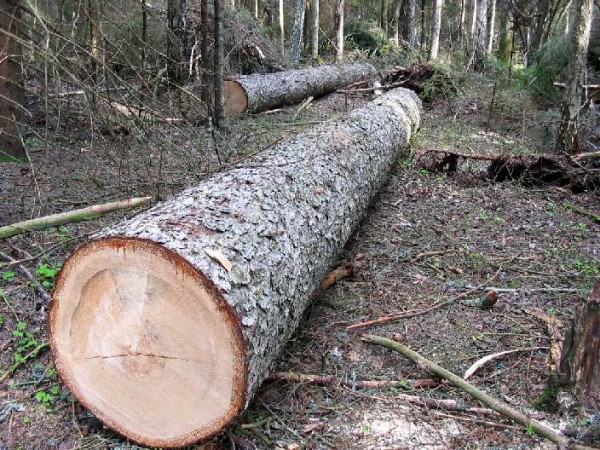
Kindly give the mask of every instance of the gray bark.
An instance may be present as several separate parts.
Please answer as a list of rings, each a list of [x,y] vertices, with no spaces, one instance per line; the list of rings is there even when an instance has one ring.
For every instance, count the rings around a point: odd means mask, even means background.
[[[433,61],[437,60],[439,51],[439,45],[441,26],[442,14],[443,0],[435,0],[434,5],[432,24],[431,33],[431,38],[429,56],[429,60]]]
[[[184,81],[188,72],[186,68],[189,58],[191,52],[190,33],[188,22],[188,9],[187,0],[169,0],[167,7],[167,14],[169,33],[167,39],[167,54],[168,74],[171,81],[178,84]]]
[[[407,39],[411,47],[415,47],[417,42],[417,19],[416,21],[417,0],[409,0],[408,3],[407,14],[406,18],[407,34]]]
[[[214,291],[237,322],[243,336],[243,361],[234,367],[247,368],[240,379],[242,404],[246,406],[259,385],[271,371],[273,362],[297,327],[307,306],[386,178],[390,169],[420,124],[420,100],[411,90],[397,89],[386,94],[360,110],[355,110],[342,120],[323,123],[279,144],[263,154],[233,169],[206,179],[198,185],[187,189],[174,198],[96,235],[95,240],[107,237],[136,238],[152,241],[182,257],[216,286]],[[206,249],[217,249],[233,264],[230,272],[206,254]],[[94,241],[85,250],[94,250]]]
[[[559,152],[570,154],[577,153],[579,149],[578,140],[578,126],[584,75],[586,70],[586,59],[591,29],[593,6],[593,0],[576,0],[573,5],[576,15],[571,33],[569,37],[570,45],[573,56],[569,69],[564,101],[562,107],[562,120],[560,125],[556,147]]]
[[[482,69],[487,55],[488,21],[488,12],[489,0],[477,0],[476,25],[475,48],[475,67],[478,71]]]
[[[318,58],[319,54],[319,18],[320,0],[312,0],[311,13],[311,54],[313,59]]]
[[[224,69],[223,38],[223,0],[214,0],[214,91],[215,95],[214,104],[213,118],[215,126],[219,126],[220,122],[224,115],[223,79]]]
[[[26,158],[26,153],[18,132],[18,123],[21,118],[24,99],[24,92],[20,62],[21,54],[21,47],[18,41],[11,36],[18,35],[18,24],[20,20],[20,10],[18,6],[18,0],[0,0],[0,61],[0,118],[0,160],[22,160]]]
[[[369,63],[354,63],[342,65],[326,65],[297,70],[267,74],[256,74],[244,76],[239,76],[226,82],[227,99],[225,105],[226,115],[247,112],[258,112],[278,107],[297,103],[310,96],[318,97],[330,93],[339,88],[356,82],[370,79],[377,74],[377,69]],[[240,88],[244,90],[246,108],[233,101],[231,92]]]
[[[305,16],[306,4],[306,0],[294,0],[293,5],[293,15],[292,38],[292,61],[296,64],[299,62],[302,50]]]
[[[336,34],[336,45],[335,62],[340,63],[344,55],[344,18],[345,0],[336,0],[335,26]]]
[[[496,0],[490,0],[490,7],[488,27],[487,50],[487,55],[491,55],[494,41],[495,30],[496,10]]]

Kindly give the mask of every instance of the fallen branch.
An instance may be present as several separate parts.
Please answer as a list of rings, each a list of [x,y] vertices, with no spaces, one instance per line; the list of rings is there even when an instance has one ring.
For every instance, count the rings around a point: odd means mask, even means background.
[[[401,401],[420,406],[425,408],[468,413],[496,417],[502,417],[499,413],[491,409],[471,406],[459,401],[450,399],[439,399],[427,398],[405,394],[398,394],[391,397],[381,397],[370,395],[368,395],[353,391],[344,385],[343,388],[349,391],[354,395],[362,398],[384,402],[394,402]]]
[[[420,259],[432,256],[437,256],[446,254],[450,252],[450,250],[444,250],[442,251],[433,251],[420,253],[415,256],[411,261],[413,263],[418,262]]]
[[[571,204],[566,204],[565,206],[575,212],[581,215],[591,218],[594,222],[599,223],[600,223],[600,215],[596,214],[592,212],[576,206]]]
[[[80,209],[38,218],[0,227],[0,239],[8,238],[17,235],[25,233],[27,231],[37,231],[70,223],[94,219],[114,211],[132,208],[148,204],[152,197],[144,197],[142,198],[134,198],[122,201],[115,202],[92,206]]]
[[[344,386],[353,389],[374,389],[397,388],[412,389],[436,387],[441,383],[431,379],[413,380],[365,380],[361,381],[353,380],[348,380],[333,376],[323,376],[293,372],[276,372],[270,374],[267,380],[272,381],[301,382],[325,386]]]
[[[393,315],[381,317],[376,319],[351,325],[346,327],[346,331],[350,331],[388,323],[403,319],[426,314],[454,303],[459,300],[481,289],[495,278],[500,273],[501,267],[483,284],[458,295],[446,301],[440,301],[435,303],[429,307],[423,309],[406,311]]]
[[[48,347],[48,343],[42,343],[37,345],[34,349],[24,356],[23,359],[18,361],[5,372],[0,378],[0,384],[7,380],[10,375],[12,374],[22,366],[28,362],[33,358],[38,355],[40,351],[44,350]]]
[[[559,432],[509,406],[505,403],[487,394],[461,378],[455,374],[450,372],[433,362],[428,360],[399,342],[384,337],[373,335],[364,335],[360,338],[366,342],[382,346],[400,353],[425,370],[432,374],[445,379],[455,386],[463,390],[490,408],[511,419],[527,428],[532,430],[537,434],[553,442],[562,447],[570,446],[570,440]],[[594,450],[590,447],[574,444],[570,448],[574,450]]]
[[[450,418],[454,420],[464,421],[491,427],[503,429],[508,429],[516,431],[520,431],[522,432],[526,430],[523,427],[494,422],[487,421],[483,420],[470,418],[468,417],[464,417],[436,412],[435,415],[441,417]]]
[[[470,367],[466,371],[463,376],[463,379],[466,380],[472,376],[475,372],[489,362],[493,360],[501,357],[506,355],[518,352],[531,351],[543,349],[548,349],[548,347],[532,347],[528,348],[520,348],[499,352],[492,354],[486,356],[478,360]]]
[[[40,295],[47,303],[51,303],[51,297],[47,290],[43,287],[35,276],[25,267],[16,260],[11,257],[0,250],[0,256],[8,260],[10,264],[14,264],[21,273],[32,282],[36,290]]]
[[[332,271],[324,278],[319,287],[314,297],[318,297],[321,295],[329,288],[344,278],[348,278],[354,275],[355,271],[360,268],[364,265],[364,254],[359,254],[354,262],[347,263],[340,267]]]

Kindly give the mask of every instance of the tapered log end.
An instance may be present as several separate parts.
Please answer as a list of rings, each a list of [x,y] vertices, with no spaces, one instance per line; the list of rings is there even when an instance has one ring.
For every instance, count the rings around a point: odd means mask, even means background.
[[[240,83],[234,80],[224,81],[223,89],[224,95],[224,114],[227,116],[233,116],[243,114],[248,111],[248,96],[246,91]]]
[[[79,401],[107,425],[132,440],[146,446],[167,447],[184,446],[209,437],[223,430],[239,413],[245,404],[246,372],[244,361],[244,342],[238,320],[212,283],[184,259],[159,245],[145,240],[122,238],[105,238],[87,244],[70,257],[58,278],[50,313],[50,342],[58,371],[62,379]]]

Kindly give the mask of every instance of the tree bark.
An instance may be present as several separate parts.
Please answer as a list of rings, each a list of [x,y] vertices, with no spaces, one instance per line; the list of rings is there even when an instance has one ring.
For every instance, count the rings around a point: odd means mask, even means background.
[[[482,70],[487,56],[487,49],[488,47],[487,42],[488,34],[487,30],[488,20],[488,12],[489,0],[477,0],[476,24],[475,49],[475,66],[476,70]]]
[[[57,280],[51,308],[49,339],[59,374],[75,396],[99,419],[128,438],[144,446],[163,447],[185,446],[220,432],[237,418],[272,368],[272,364],[299,323],[306,307],[384,182],[388,172],[420,123],[420,101],[413,91],[398,88],[346,116],[343,120],[326,122],[304,132],[233,169],[214,176],[130,220],[104,230],[67,260]]]
[[[311,13],[311,55],[313,59],[317,59],[319,55],[319,18],[320,0],[312,0]]]
[[[220,126],[221,121],[224,116],[224,94],[223,90],[224,76],[223,32],[223,0],[214,0],[214,91],[215,95],[214,102],[213,120],[216,127]]]
[[[296,64],[299,62],[302,50],[306,4],[306,0],[294,0],[293,5],[293,15],[292,38],[292,61]]]
[[[18,123],[22,118],[24,98],[23,78],[20,63],[22,52],[20,42],[12,37],[19,35],[19,25],[21,18],[21,11],[18,5],[19,0],[0,0],[0,160],[26,160],[26,153],[18,129]]]
[[[435,0],[434,5],[432,24],[431,31],[431,38],[429,56],[429,61],[434,61],[438,59],[440,34],[441,28],[442,12],[443,4],[443,0]]]
[[[283,0],[270,0],[270,4],[272,12],[273,21],[272,25],[273,25],[274,38],[279,41],[282,56],[285,55],[284,23],[284,19]]]
[[[183,83],[188,72],[186,68],[189,58],[191,50],[188,20],[188,13],[187,0],[169,0],[167,7],[167,16],[169,32],[167,39],[167,70],[170,81],[177,84]]]
[[[376,68],[366,62],[342,65],[326,65],[297,70],[267,74],[256,74],[236,77],[225,82],[225,115],[232,115],[258,112],[278,107],[297,103],[310,96],[317,97],[327,94],[352,83],[370,79],[377,74]]]
[[[344,55],[344,16],[345,0],[336,0],[335,22],[336,38],[336,45],[335,62],[339,64],[342,60]]]
[[[210,34],[209,17],[209,0],[201,0],[201,26],[202,30],[201,45],[201,64],[202,68],[201,93],[201,100],[206,106],[208,118],[212,115],[211,101],[211,97],[210,93],[214,74],[212,61],[210,57],[209,48],[209,38]]]
[[[402,3],[402,0],[396,0],[394,5],[393,20],[394,44],[399,47],[400,41],[401,30],[400,23],[400,19]]]
[[[581,107],[581,99],[583,79],[586,69],[586,58],[588,47],[591,27],[593,7],[593,0],[575,0],[574,5],[576,16],[570,36],[570,50],[574,54],[568,69],[568,77],[562,109],[562,119],[559,129],[556,147],[559,152],[573,154],[579,152],[578,137],[578,130],[579,114]]]
[[[411,47],[415,47],[417,42],[417,25],[416,18],[417,0],[408,0],[408,7],[407,11],[406,24],[408,32],[407,38],[409,43]]]
[[[491,55],[494,41],[495,30],[496,10],[496,0],[490,0],[489,8],[490,6],[488,26],[487,47],[487,56]]]
[[[590,296],[589,300],[577,311],[565,340],[560,368],[561,375],[564,377],[564,381],[571,387],[581,402],[587,407],[596,408],[600,403],[600,282],[598,282]]]
[[[384,31],[386,35],[389,35],[389,19],[388,4],[387,0],[381,0],[381,7],[380,22],[382,30]]]

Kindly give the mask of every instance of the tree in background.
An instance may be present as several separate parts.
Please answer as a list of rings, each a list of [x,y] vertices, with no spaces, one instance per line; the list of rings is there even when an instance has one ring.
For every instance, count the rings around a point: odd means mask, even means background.
[[[417,13],[417,0],[408,0],[408,4],[406,17],[407,37],[408,42],[411,47],[415,47],[417,42],[417,25],[416,21]]]
[[[291,53],[292,61],[296,64],[299,62],[302,49],[304,28],[306,5],[306,0],[293,0],[293,14],[292,37],[292,49]]]
[[[180,84],[185,81],[188,71],[185,70],[191,51],[190,32],[188,22],[188,9],[187,0],[169,0],[167,7],[167,16],[169,32],[167,43],[167,70],[169,78],[173,83]]]
[[[474,65],[476,70],[482,70],[488,53],[488,46],[487,42],[489,37],[488,32],[488,12],[489,0],[477,0],[476,19],[476,30],[474,47],[475,53]]]
[[[342,60],[344,53],[344,18],[345,0],[336,0],[335,20],[336,46],[335,60],[337,64]]]
[[[569,45],[574,55],[568,68],[568,78],[566,84],[565,95],[562,107],[562,119],[559,129],[556,147],[559,152],[573,154],[578,152],[578,125],[584,77],[586,71],[587,53],[591,28],[593,7],[593,0],[574,0],[574,10],[576,14],[569,37]]]
[[[443,0],[434,0],[433,18],[431,28],[431,39],[429,49],[429,60],[434,61],[438,59],[439,45],[441,26],[442,16]]]
[[[313,59],[317,59],[319,55],[319,16],[320,0],[312,0],[311,7],[311,55]]]
[[[224,75],[224,61],[223,38],[223,0],[214,0],[214,73],[214,102],[213,121],[215,126],[219,127],[224,115],[223,81]]]
[[[24,96],[22,73],[20,64],[21,52],[21,47],[18,36],[21,13],[18,0],[0,0],[0,160],[10,159],[26,159],[26,153],[18,131],[18,123],[22,116]]]

